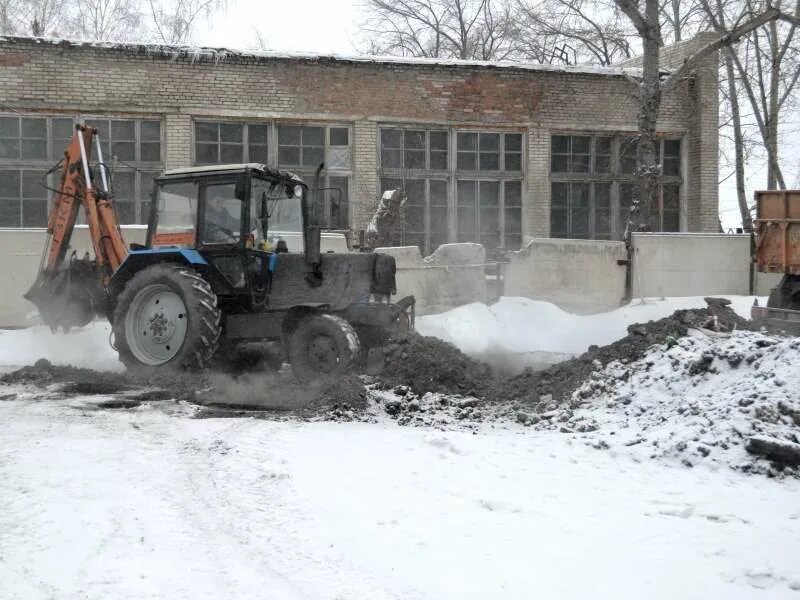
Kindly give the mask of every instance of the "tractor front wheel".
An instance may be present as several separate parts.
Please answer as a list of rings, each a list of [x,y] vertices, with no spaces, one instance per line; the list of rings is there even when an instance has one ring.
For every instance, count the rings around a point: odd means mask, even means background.
[[[358,334],[348,322],[340,317],[329,314],[320,314],[307,317],[301,321],[289,338],[288,347],[290,364],[296,377],[301,380],[311,379],[327,376],[337,376],[347,373],[355,367],[361,354]]]
[[[129,368],[141,370],[168,367],[183,369],[196,369],[206,365],[217,349],[221,330],[221,316],[216,297],[209,284],[200,274],[185,266],[173,264],[157,264],[144,269],[131,278],[118,298],[112,321],[115,344],[121,361]]]

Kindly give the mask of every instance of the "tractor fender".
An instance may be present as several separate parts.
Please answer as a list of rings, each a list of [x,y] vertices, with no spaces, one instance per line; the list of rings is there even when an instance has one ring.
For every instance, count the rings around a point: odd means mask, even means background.
[[[289,309],[284,317],[281,328],[284,342],[288,339],[295,330],[302,319],[310,315],[325,313],[330,311],[330,305],[326,303],[303,303],[294,305]]]
[[[188,265],[195,269],[204,270],[209,264],[197,250],[186,248],[145,248],[143,249],[131,250],[125,259],[111,276],[108,289],[112,304],[116,304],[116,298],[122,291],[126,283],[139,271],[152,265],[167,262]]]

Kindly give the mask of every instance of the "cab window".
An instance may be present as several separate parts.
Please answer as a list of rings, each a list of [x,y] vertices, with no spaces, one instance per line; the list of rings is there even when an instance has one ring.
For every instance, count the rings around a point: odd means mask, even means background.
[[[206,244],[231,244],[238,243],[241,238],[242,226],[242,201],[236,198],[234,182],[209,185],[203,187],[204,215],[201,230],[201,243]]]
[[[260,216],[262,207],[266,207],[268,232],[260,232],[260,235],[267,239],[271,248],[277,248],[280,241],[286,242],[289,251],[297,251],[301,249],[303,227],[301,198],[294,196],[294,188],[281,183],[259,179],[254,179],[251,184],[251,204],[257,207]]]
[[[152,246],[192,246],[195,241],[195,227],[197,212],[197,201],[198,187],[195,182],[168,182],[159,186],[157,198],[157,219],[152,241]]]

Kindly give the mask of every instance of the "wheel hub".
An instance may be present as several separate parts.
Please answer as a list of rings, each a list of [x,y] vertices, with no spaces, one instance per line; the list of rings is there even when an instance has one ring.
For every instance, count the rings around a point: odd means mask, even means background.
[[[151,336],[154,341],[161,344],[171,338],[175,330],[175,322],[167,319],[162,311],[150,317],[148,327]]]
[[[334,341],[330,337],[322,335],[317,335],[309,341],[308,355],[319,371],[327,373],[333,371],[340,359],[338,350]]]
[[[180,350],[186,337],[188,324],[186,307],[181,296],[164,284],[154,284],[144,288],[135,296],[125,317],[126,338],[131,351],[137,359],[144,364],[154,366],[166,363],[174,357]]]

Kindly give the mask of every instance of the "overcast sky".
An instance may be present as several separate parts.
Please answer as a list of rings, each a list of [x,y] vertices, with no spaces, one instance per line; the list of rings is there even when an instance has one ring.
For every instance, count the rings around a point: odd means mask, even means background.
[[[270,51],[352,54],[358,53],[357,26],[363,17],[358,0],[229,0],[227,9],[215,18],[207,28],[201,27],[195,40],[202,45],[235,48],[258,48],[258,31]],[[735,189],[735,179],[731,177],[720,184],[720,216],[724,228],[741,225]],[[782,160],[787,187],[800,187],[800,152],[791,145],[785,145]],[[752,160],[748,167],[747,196],[751,202],[753,190],[764,188],[766,173],[763,160]],[[721,164],[721,179],[729,174]],[[786,129],[799,129],[795,118],[795,124]]]
[[[356,50],[354,38],[360,13],[356,0],[229,0],[227,10],[214,19],[207,31],[198,31],[197,41],[204,45],[225,46],[237,48],[257,47],[257,30],[271,50],[285,51],[354,54]]]

